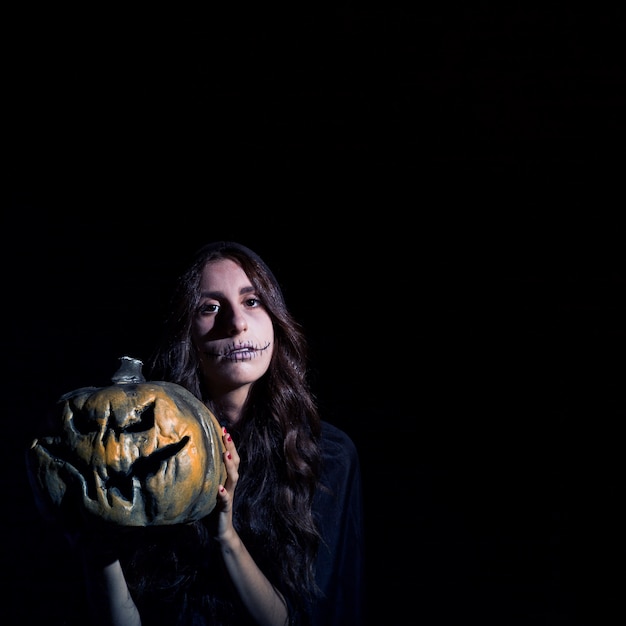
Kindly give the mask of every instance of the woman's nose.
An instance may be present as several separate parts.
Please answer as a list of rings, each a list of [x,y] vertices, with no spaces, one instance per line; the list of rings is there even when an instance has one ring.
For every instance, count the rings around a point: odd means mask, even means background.
[[[229,331],[231,335],[235,335],[241,333],[247,329],[247,322],[245,316],[240,313],[236,311],[232,311],[231,318],[229,321]]]

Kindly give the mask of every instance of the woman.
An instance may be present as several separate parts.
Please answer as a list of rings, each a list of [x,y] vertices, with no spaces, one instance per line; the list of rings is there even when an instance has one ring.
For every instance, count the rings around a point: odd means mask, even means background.
[[[306,343],[302,331],[288,311],[279,285],[266,263],[249,248],[234,242],[215,242],[200,249],[177,282],[163,342],[152,358],[148,379],[176,382],[204,401],[223,426],[224,458],[227,478],[219,490],[217,506],[208,517],[192,524],[122,533],[103,550],[101,536],[94,542],[83,536],[81,544],[89,602],[94,618],[106,624],[225,624],[296,624],[357,626],[362,623],[363,559],[363,532],[360,469],[355,446],[345,433],[321,420],[306,378]]]

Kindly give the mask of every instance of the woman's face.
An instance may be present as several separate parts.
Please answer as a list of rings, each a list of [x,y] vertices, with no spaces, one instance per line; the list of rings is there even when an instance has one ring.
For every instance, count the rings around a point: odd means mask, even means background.
[[[248,387],[262,376],[268,369],[273,351],[274,335],[271,318],[243,269],[231,259],[217,259],[206,264],[202,273],[200,284],[201,297],[199,306],[193,317],[192,339],[200,354],[203,371],[210,392],[213,398],[243,387]]]

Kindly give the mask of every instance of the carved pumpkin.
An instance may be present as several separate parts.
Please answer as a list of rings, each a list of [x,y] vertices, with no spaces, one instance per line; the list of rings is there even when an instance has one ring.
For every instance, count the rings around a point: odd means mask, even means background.
[[[106,522],[122,526],[168,525],[193,521],[209,514],[215,508],[218,485],[227,479],[221,453],[224,449],[221,428],[215,417],[202,402],[181,386],[163,381],[147,382],[141,372],[142,361],[122,356],[120,368],[113,378],[111,386],[81,388],[63,395],[59,401],[61,412],[53,434],[33,440],[27,455],[29,478],[37,499],[45,511],[57,514],[78,504],[82,512]]]

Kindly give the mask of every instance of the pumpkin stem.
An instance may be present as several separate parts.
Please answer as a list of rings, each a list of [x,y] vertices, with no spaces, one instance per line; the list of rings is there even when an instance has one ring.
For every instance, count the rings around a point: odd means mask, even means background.
[[[143,361],[126,356],[120,358],[121,365],[112,378],[112,382],[115,384],[140,383],[146,382],[142,372]]]

